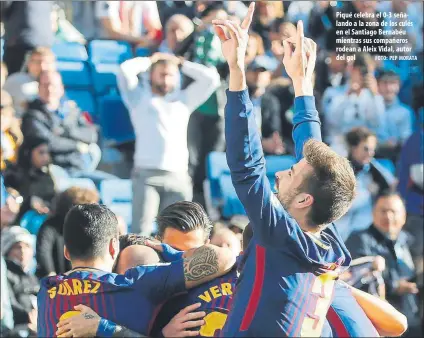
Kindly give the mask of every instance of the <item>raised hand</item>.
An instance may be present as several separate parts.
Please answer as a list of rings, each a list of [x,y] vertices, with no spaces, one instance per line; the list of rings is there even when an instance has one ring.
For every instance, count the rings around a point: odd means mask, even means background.
[[[226,20],[213,20],[212,22],[216,33],[220,39],[222,44],[222,52],[230,68],[237,68],[244,69],[245,64],[244,61],[249,37],[248,32],[252,19],[255,6],[255,2],[252,2],[249,7],[248,12],[242,23],[238,24],[237,22]]]

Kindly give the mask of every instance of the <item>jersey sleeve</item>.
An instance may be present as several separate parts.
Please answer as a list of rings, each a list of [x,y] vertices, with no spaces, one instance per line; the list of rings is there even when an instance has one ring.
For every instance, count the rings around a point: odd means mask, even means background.
[[[261,245],[276,245],[281,246],[281,242],[289,236],[299,237],[295,240],[301,240],[300,229],[295,220],[291,218],[272,191],[269,181],[266,175],[265,161],[258,129],[256,123],[252,105],[247,90],[237,92],[227,91],[227,104],[225,110],[225,132],[227,147],[227,161],[231,172],[232,182],[239,198],[243,205],[252,224],[254,235]],[[321,139],[320,128],[317,111],[313,109],[315,105],[313,97],[301,97],[296,99],[295,106],[297,110],[295,117],[294,137],[298,161],[302,156],[301,148],[308,138],[315,137]]]
[[[186,291],[184,272],[183,263],[183,259],[170,263],[165,263],[154,265],[148,265],[138,266],[127,271],[125,277],[129,280],[134,280],[133,284],[140,292],[145,293],[147,298],[151,299],[154,303],[160,303],[175,295]]]

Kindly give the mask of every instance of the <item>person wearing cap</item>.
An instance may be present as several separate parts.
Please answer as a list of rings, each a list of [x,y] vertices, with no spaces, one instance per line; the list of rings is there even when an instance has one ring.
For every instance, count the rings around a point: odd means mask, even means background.
[[[30,271],[31,265],[33,261],[34,251],[34,240],[30,233],[25,229],[19,226],[13,226],[4,230],[1,237],[1,251],[6,260],[7,272],[7,278],[10,288],[11,303],[15,325],[24,324],[31,324],[34,330],[36,327],[36,298],[39,288],[39,280]]]
[[[49,140],[42,137],[32,136],[25,139],[19,150],[17,163],[11,166],[5,171],[4,178],[6,186],[16,189],[21,194],[23,201],[18,219],[22,216],[29,210],[35,210],[41,214],[45,214],[49,212],[50,204],[55,196],[55,183],[50,172],[50,162],[51,160],[49,146]]]
[[[268,154],[280,155],[285,153],[286,151],[281,135],[280,126],[281,126],[280,115],[280,105],[277,98],[265,91],[271,82],[271,76],[276,67],[275,61],[270,56],[262,55],[257,57],[247,66],[246,80],[250,97],[252,102],[257,125],[263,137],[262,144],[265,152]]]
[[[17,154],[17,150],[23,140],[22,132],[19,125],[19,121],[16,117],[11,96],[6,91],[2,90],[1,93],[1,171],[4,171],[9,164],[16,162]]]
[[[415,117],[412,108],[400,102],[398,95],[400,90],[401,83],[399,75],[394,70],[383,70],[377,75],[378,87],[379,92],[384,99],[385,109],[385,118],[386,122],[385,127],[385,132],[380,133],[386,137],[380,139],[380,144],[377,150],[377,156],[389,158],[395,162],[402,146],[412,133]]]

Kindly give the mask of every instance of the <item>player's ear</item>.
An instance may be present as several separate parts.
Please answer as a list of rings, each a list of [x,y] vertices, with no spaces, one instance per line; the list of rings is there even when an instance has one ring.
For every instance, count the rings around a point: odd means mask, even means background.
[[[309,194],[305,193],[301,193],[296,196],[296,200],[295,207],[299,209],[310,207],[313,204],[314,200],[313,196]]]
[[[64,247],[64,257],[69,261],[71,261],[69,252],[65,244]]]

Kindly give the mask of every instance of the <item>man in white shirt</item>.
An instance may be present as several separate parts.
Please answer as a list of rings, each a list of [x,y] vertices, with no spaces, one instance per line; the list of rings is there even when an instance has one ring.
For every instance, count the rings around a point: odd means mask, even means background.
[[[153,223],[158,211],[175,202],[183,200],[192,200],[192,185],[188,170],[187,128],[190,115],[195,109],[207,100],[220,84],[220,79],[216,69],[210,68],[187,61],[182,61],[178,58],[169,54],[157,54],[149,58],[138,57],[121,64],[121,71],[118,76],[118,85],[123,100],[130,113],[136,136],[133,177],[133,212],[131,232],[150,236],[153,228]],[[194,80],[186,89],[180,91],[178,83],[180,77],[178,65],[183,73]],[[139,73],[143,73],[139,79]]]

